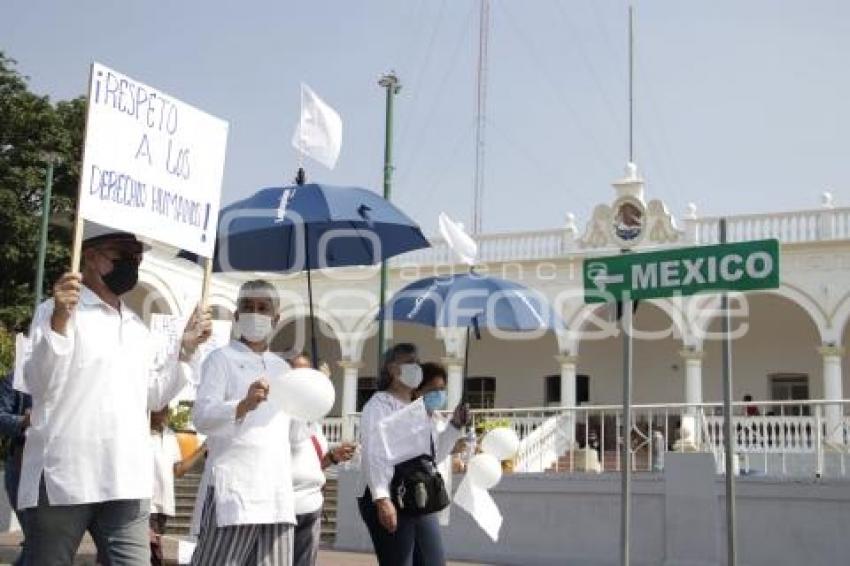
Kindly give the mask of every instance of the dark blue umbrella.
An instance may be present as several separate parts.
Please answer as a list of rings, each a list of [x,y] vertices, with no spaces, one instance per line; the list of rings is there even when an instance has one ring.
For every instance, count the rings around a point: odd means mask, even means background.
[[[565,328],[562,319],[551,307],[542,295],[524,286],[508,280],[477,274],[473,271],[469,273],[430,277],[413,282],[396,293],[379,313],[377,318],[443,328],[452,327],[467,329],[467,335],[464,377],[468,363],[470,329],[475,331],[476,337],[480,339],[479,328],[485,328],[506,331],[526,332],[548,330],[559,330]]]
[[[418,225],[400,210],[376,193],[366,189],[354,187],[339,187],[317,184],[306,184],[298,186],[265,188],[222,209],[219,218],[218,242],[214,262],[214,271],[249,271],[294,272],[332,267],[376,264],[383,260],[405,252],[429,246]]]
[[[311,320],[313,326],[313,317],[311,269],[375,264],[394,256],[430,245],[415,222],[388,201],[370,190],[354,187],[338,187],[312,183],[287,187],[263,188],[248,198],[232,203],[220,211],[216,247],[213,263],[213,271],[259,271],[293,273],[306,270]],[[311,326],[311,342],[314,365],[317,359],[315,327]],[[183,252],[181,257],[194,258],[191,254]]]

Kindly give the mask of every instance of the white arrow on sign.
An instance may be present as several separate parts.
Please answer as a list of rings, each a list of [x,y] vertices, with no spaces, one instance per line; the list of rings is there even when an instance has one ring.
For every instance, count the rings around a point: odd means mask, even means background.
[[[624,281],[624,275],[615,275],[607,273],[607,266],[601,262],[588,266],[589,277],[600,292],[604,292],[608,284],[623,283]]]

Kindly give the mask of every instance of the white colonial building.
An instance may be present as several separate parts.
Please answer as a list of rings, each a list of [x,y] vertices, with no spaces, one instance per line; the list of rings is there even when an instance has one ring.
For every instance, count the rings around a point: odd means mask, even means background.
[[[641,251],[718,243],[719,217],[700,217],[694,204],[677,219],[660,200],[645,200],[643,182],[632,165],[615,184],[612,203],[599,204],[582,228],[570,213],[563,227],[536,231],[488,234],[477,237],[480,251],[479,271],[517,281],[544,294],[566,323],[568,332],[501,335],[486,333],[471,343],[466,397],[477,408],[512,418],[523,438],[558,414],[559,407],[576,409],[570,429],[581,445],[602,441],[604,452],[615,449],[617,409],[622,397],[622,340],[609,307],[584,304],[582,261],[587,257],[617,253],[626,245]],[[822,419],[825,440],[845,446],[846,427],[841,403],[850,384],[841,367],[850,337],[846,331],[850,317],[850,208],[836,208],[826,192],[818,209],[728,216],[728,242],[773,238],[780,240],[781,285],[778,289],[732,297],[734,400],[750,395],[754,401],[740,407],[741,416],[756,419],[759,427],[784,426],[783,442],[763,427],[756,441],[759,449],[814,447],[814,419]],[[699,413],[695,436],[717,446],[717,403],[721,401],[721,347],[716,295],[641,301],[635,315],[633,402],[638,404],[637,427],[651,446],[650,425],[663,434],[669,447],[679,437],[680,413]],[[319,270],[313,279],[320,357],[331,364],[338,398],[332,416],[340,418],[356,413],[374,388],[377,358],[378,267]],[[149,319],[152,313],[184,315],[197,303],[202,271],[196,266],[174,257],[174,250],[155,247],[142,265],[141,284],[129,297],[130,304]],[[231,319],[238,285],[247,278],[266,277],[281,290],[283,311],[274,349],[283,353],[309,349],[309,328],[304,275],[254,274],[215,274],[210,298],[217,318]],[[449,368],[449,399],[459,399],[465,351],[464,330],[438,330],[397,323],[388,329],[389,340],[416,342],[423,360],[441,361]],[[465,271],[442,240],[435,238],[430,247],[391,260],[389,293],[427,275]],[[353,421],[344,417],[334,434],[352,434]],[[557,449],[534,467],[552,465],[561,451]]]
[[[542,293],[566,322],[565,333],[484,334],[470,344],[465,398],[476,408],[475,420],[506,419],[522,438],[514,469],[493,491],[506,518],[501,542],[493,543],[462,513],[455,511],[444,535],[450,556],[502,564],[617,564],[619,480],[615,474],[587,474],[621,470],[617,450],[622,444],[622,337],[611,306],[585,305],[581,262],[586,258],[618,253],[626,246],[637,252],[719,243],[719,217],[700,217],[694,204],[676,218],[660,200],[646,200],[642,181],[632,165],[615,185],[611,203],[600,203],[582,227],[570,213],[563,227],[534,231],[479,235],[479,271],[516,281]],[[846,484],[850,439],[846,393],[850,388],[843,364],[850,340],[850,208],[836,207],[826,192],[818,209],[727,216],[728,242],[776,238],[780,244],[780,288],[731,296],[736,469],[743,475],[737,496],[739,553],[744,564],[836,564],[847,560],[850,505]],[[634,427],[630,435],[636,477],[634,491],[633,564],[722,564],[725,540],[721,509],[725,503],[721,474],[724,469],[720,329],[717,295],[640,301],[634,317]],[[332,441],[357,437],[358,412],[375,387],[377,349],[378,267],[321,270],[313,276],[315,318],[319,334],[319,357],[331,364],[338,400],[324,427]],[[141,283],[127,301],[149,321],[155,313],[187,316],[200,296],[201,268],[175,257],[176,250],[155,246],[142,265]],[[217,319],[232,320],[239,283],[259,276],[274,282],[282,296],[282,318],[272,347],[285,355],[309,349],[309,315],[304,274],[215,274],[210,298]],[[397,323],[387,329],[390,342],[414,341],[423,360],[441,361],[448,367],[450,401],[460,398],[466,349],[464,329],[441,330]],[[434,238],[430,247],[391,260],[389,294],[422,277],[466,271],[443,240]],[[340,470],[335,542],[339,548],[368,550],[370,545],[354,504],[357,468]],[[539,529],[541,517],[550,527]]]

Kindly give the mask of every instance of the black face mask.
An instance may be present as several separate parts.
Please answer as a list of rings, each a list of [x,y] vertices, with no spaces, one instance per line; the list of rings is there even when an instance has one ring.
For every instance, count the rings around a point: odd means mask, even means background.
[[[112,261],[113,267],[112,271],[100,277],[113,294],[120,296],[131,290],[138,283],[138,265],[135,260],[128,258],[120,258]]]

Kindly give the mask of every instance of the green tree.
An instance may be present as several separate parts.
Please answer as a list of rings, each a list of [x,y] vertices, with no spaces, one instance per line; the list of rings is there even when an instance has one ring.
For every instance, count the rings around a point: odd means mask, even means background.
[[[17,71],[16,62],[0,51],[0,325],[11,331],[25,328],[31,316],[35,297],[34,286],[47,157],[52,154],[60,160],[55,167],[48,246],[46,256],[45,293],[56,279],[69,265],[71,224],[75,207],[80,169],[80,159],[84,133],[86,102],[84,97],[54,104],[45,96],[40,96],[30,91],[26,78]]]

